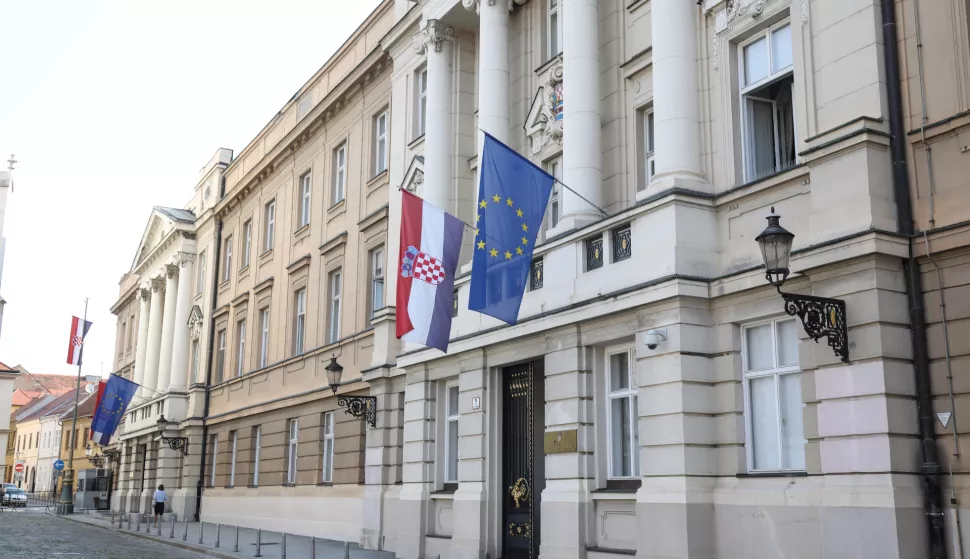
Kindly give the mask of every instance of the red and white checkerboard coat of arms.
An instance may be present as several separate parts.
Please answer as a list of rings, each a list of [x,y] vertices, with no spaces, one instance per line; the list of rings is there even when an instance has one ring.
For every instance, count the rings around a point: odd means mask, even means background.
[[[445,279],[446,275],[443,264],[439,259],[420,251],[413,246],[409,246],[402,261],[401,272],[402,277],[411,277],[427,283],[431,285],[438,285]]]

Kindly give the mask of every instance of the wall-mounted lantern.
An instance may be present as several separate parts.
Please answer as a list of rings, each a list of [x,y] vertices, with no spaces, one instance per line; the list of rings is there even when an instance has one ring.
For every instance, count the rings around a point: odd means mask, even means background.
[[[352,396],[338,395],[338,406],[347,407],[346,412],[356,418],[362,418],[372,427],[376,427],[376,397],[372,396]],[[333,356],[330,363],[325,367],[330,387],[336,396],[341,382],[343,367],[338,363],[336,357]]]

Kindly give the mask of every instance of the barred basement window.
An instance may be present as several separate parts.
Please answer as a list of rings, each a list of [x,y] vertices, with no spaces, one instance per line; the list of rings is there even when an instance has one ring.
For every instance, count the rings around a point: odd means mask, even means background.
[[[603,241],[602,236],[598,237],[590,238],[585,241],[586,247],[586,271],[591,271],[603,267]]]
[[[632,247],[631,228],[628,224],[612,231],[613,262],[621,261],[632,257]]]
[[[530,271],[530,281],[529,285],[530,291],[534,291],[543,288],[543,258],[537,258],[532,261]]]

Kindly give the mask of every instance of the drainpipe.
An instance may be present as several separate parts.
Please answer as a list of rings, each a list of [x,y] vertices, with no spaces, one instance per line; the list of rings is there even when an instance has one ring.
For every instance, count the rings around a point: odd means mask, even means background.
[[[203,418],[202,417],[203,427],[199,476],[197,485],[195,521],[200,521],[201,503],[206,465],[208,432],[207,420],[210,408],[210,393],[212,374],[213,353],[215,336],[214,332],[215,322],[214,312],[217,307],[218,283],[219,264],[221,255],[222,235],[223,224],[222,220],[217,218],[216,225],[215,245],[212,266],[212,278],[208,353],[206,361],[206,375],[204,405]]]
[[[946,559],[940,479],[940,465],[938,460],[934,429],[934,417],[931,392],[922,285],[919,265],[914,255],[914,237],[913,212],[906,158],[906,136],[904,132],[895,7],[896,1],[883,0],[882,5],[884,60],[886,73],[892,167],[892,179],[896,205],[899,232],[908,238],[908,256],[902,261],[910,318],[921,458],[921,469],[924,485],[924,503],[929,529],[929,558],[934,559]]]

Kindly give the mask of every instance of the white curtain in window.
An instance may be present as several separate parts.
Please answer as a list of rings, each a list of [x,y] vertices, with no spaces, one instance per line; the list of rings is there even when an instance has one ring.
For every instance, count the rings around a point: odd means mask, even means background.
[[[778,425],[775,380],[774,375],[750,379],[749,384],[749,391],[753,453],[753,467],[757,470],[770,470],[779,468]]]
[[[801,383],[801,374],[787,374],[779,376],[780,407],[783,451],[784,469],[805,470],[804,437],[803,433]]]

